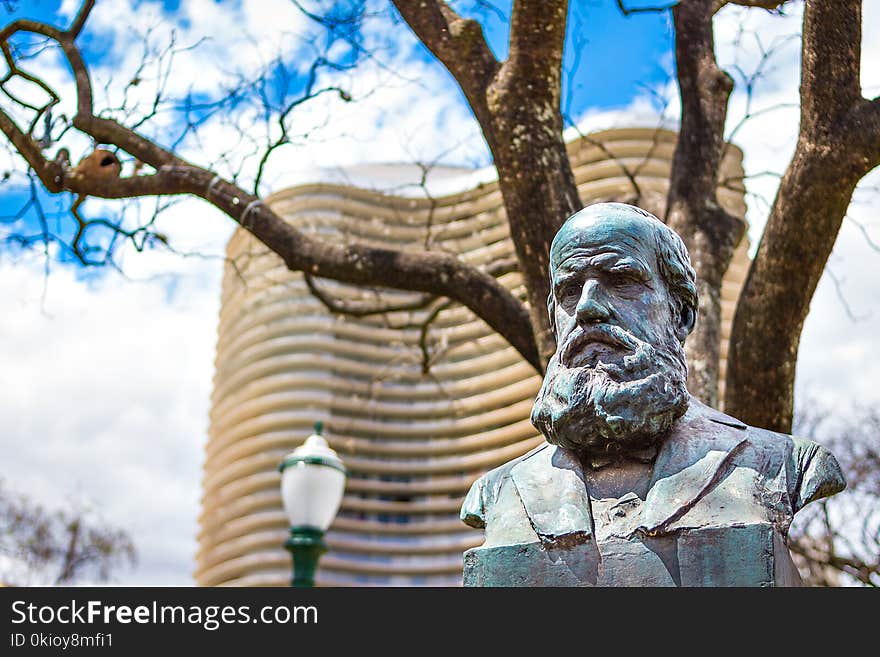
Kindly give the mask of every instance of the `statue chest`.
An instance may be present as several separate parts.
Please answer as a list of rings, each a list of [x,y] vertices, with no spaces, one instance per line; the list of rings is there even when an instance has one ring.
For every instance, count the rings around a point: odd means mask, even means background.
[[[671,534],[654,537],[638,534],[628,539],[612,535],[601,537],[563,537],[556,541],[534,541],[529,543],[486,545],[466,551],[464,558],[464,586],[799,586],[801,582],[782,537],[769,522],[738,526],[708,527],[679,530]]]
[[[740,472],[734,472],[723,484],[712,489],[691,506],[679,508],[677,499],[665,500],[661,507],[646,503],[644,494],[626,493],[617,498],[597,498],[590,495],[582,500],[587,520],[580,523],[581,531],[538,535],[538,523],[527,513],[527,507],[542,508],[534,503],[525,505],[518,489],[509,478],[501,482],[488,513],[485,544],[464,554],[464,582],[466,586],[797,586],[801,584],[778,524],[774,522],[765,499],[746,492],[757,490],[753,481],[740,481]],[[668,516],[661,531],[651,532],[652,518]],[[528,491],[532,502],[537,491]]]

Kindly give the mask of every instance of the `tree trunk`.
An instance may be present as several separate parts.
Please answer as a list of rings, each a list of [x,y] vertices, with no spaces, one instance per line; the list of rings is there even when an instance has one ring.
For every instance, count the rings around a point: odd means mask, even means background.
[[[685,0],[673,8],[677,69],[682,107],[681,127],[673,159],[667,206],[666,222],[684,239],[697,275],[699,306],[696,327],[685,343],[689,369],[688,386],[691,393],[710,406],[717,406],[720,350],[721,304],[720,300],[722,279],[745,229],[744,221],[731,215],[718,205],[716,195],[720,167],[724,152],[724,128],[729,97],[733,87],[731,78],[717,66],[715,57],[712,21],[715,3],[708,0]]]
[[[565,218],[582,207],[562,135],[563,121],[560,106],[562,60],[567,21],[567,0],[515,0],[511,13],[509,58],[502,64],[494,59],[477,22],[460,16],[443,0],[394,0],[394,4],[418,37],[446,67],[461,87],[482,130],[493,157],[521,272],[526,286],[530,318],[542,365],[546,364],[556,347],[547,312],[549,249],[553,237]]]
[[[860,86],[861,0],[809,0],[805,3],[802,55],[800,131],[795,154],[781,182],[766,227],[737,307],[731,339],[727,378],[726,410],[749,424],[787,433],[791,428],[796,362],[801,331],[816,287],[829,256],[858,181],[880,162],[880,101],[862,99]]]
[[[512,239],[527,289],[531,321],[542,361],[545,365],[555,350],[555,339],[550,328],[547,306],[549,290],[549,250],[552,239],[564,220],[582,207],[578,194],[570,162],[562,136],[562,120],[557,98],[544,105],[527,102],[514,80],[502,90],[496,87],[490,95],[490,107],[496,107],[493,131],[499,138],[494,155]]]
[[[739,300],[734,320],[729,355],[725,407],[726,412],[752,425],[786,433],[791,430],[796,365],[800,336],[813,294],[824,269],[856,185],[863,174],[854,166],[852,154],[840,149],[827,150],[817,144],[800,142],[796,155],[782,181],[768,222]],[[822,157],[809,157],[820,149],[828,153]]]

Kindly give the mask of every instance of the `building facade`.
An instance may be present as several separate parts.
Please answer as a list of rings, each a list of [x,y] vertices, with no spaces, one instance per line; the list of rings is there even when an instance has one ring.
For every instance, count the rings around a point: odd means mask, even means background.
[[[368,290],[324,280],[309,280],[286,269],[280,259],[239,229],[230,240],[223,284],[212,407],[203,481],[203,499],[195,580],[199,585],[288,585],[291,569],[290,556],[282,547],[288,529],[280,498],[278,462],[305,439],[317,419],[324,422],[326,437],[350,471],[342,507],[326,538],[330,551],[321,559],[318,585],[460,585],[463,551],[482,543],[482,535],[458,521],[460,504],[471,483],[485,472],[531,449],[543,440],[528,419],[541,380],[516,351],[466,308],[447,300],[388,290]],[[419,197],[369,191],[351,185],[312,184],[281,191],[268,199],[274,210],[302,229],[331,239],[398,248],[448,250],[472,265],[486,266],[514,257],[498,183],[489,181],[452,194]],[[582,201],[627,200],[662,215],[676,135],[665,130],[632,128],[593,133],[568,145]],[[733,312],[749,263],[744,239],[725,278],[723,289],[722,358],[725,354]],[[725,160],[720,198],[725,208],[743,217],[741,153],[732,147]],[[335,312],[320,298],[337,300],[358,311],[383,310],[361,316]],[[525,298],[520,274],[508,273],[499,280],[515,294]]]

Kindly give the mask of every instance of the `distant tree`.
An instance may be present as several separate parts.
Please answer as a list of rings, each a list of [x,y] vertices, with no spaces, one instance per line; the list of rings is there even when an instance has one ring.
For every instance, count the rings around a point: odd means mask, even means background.
[[[0,581],[8,585],[53,584],[57,585],[72,584],[78,581],[101,582],[109,580],[115,570],[126,564],[134,564],[136,559],[135,547],[127,532],[98,521],[90,512],[75,506],[61,509],[49,510],[22,494],[10,491],[0,479]]]
[[[880,586],[880,409],[854,409],[847,413],[833,412],[813,402],[802,405],[810,411],[797,415],[795,425],[798,434],[820,441],[836,455],[846,476],[847,489],[838,495],[810,504],[798,514],[789,536],[790,546],[805,582],[814,586],[837,586],[854,583],[875,587]]]

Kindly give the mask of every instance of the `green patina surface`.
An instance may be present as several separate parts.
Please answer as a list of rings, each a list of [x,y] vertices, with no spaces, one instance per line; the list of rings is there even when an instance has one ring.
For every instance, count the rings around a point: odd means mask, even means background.
[[[598,544],[588,537],[581,543],[564,547],[555,547],[549,542],[474,548],[465,553],[464,586],[516,587],[522,586],[610,587],[615,586],[751,587],[797,586],[801,583],[784,542],[778,532],[768,523],[747,526],[693,529],[662,537],[635,537],[629,541],[617,539]]]

